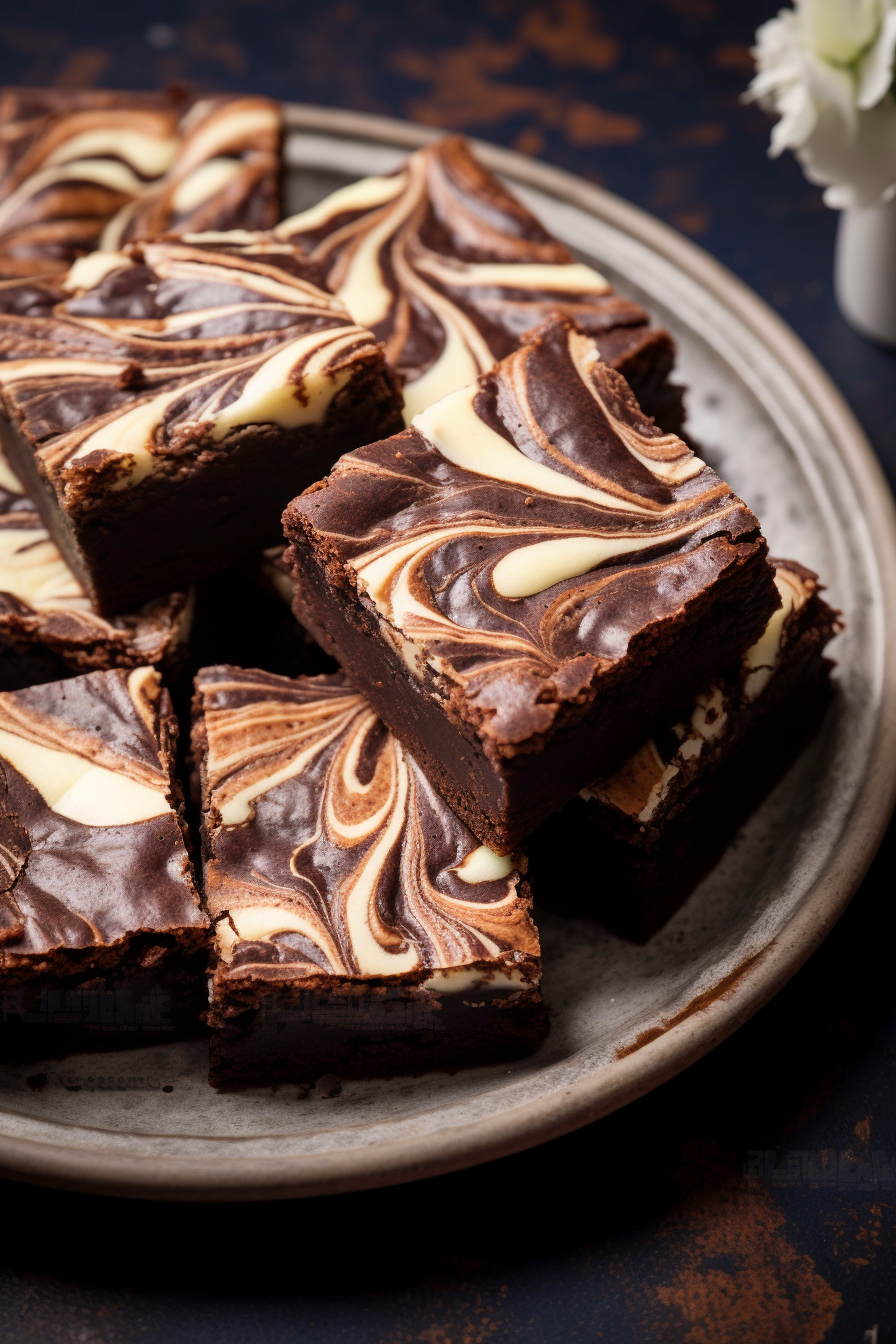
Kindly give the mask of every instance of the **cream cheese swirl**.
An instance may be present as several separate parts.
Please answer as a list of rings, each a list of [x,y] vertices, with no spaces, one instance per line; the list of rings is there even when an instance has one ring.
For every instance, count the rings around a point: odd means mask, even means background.
[[[678,437],[663,433],[640,412],[623,380],[598,359],[595,343],[558,317],[476,384],[450,395],[417,417],[406,433],[343,456],[324,486],[291,504],[284,518],[289,539],[338,560],[385,637],[433,691],[488,721],[490,731],[511,744],[548,728],[560,700],[569,700],[626,658],[630,643],[667,620],[674,621],[735,562],[739,542],[763,546],[756,517]],[[778,601],[769,570],[766,587],[756,593],[761,619]],[[300,599],[304,580],[300,563],[293,571]]]
[[[60,494],[129,489],[156,471],[176,472],[182,459],[225,444],[229,435],[246,425],[267,424],[290,428],[323,422],[336,395],[356,372],[382,359],[371,333],[353,323],[340,303],[320,287],[318,271],[292,247],[265,234],[190,235],[187,240],[129,245],[120,253],[95,254],[76,263],[59,288],[41,282],[0,283],[0,388],[9,413],[38,447],[41,466]]]
[[[324,201],[278,225],[278,236],[301,242],[326,269],[329,284],[359,323],[371,328],[385,344],[387,358],[405,378],[406,422],[443,396],[468,385],[519,344],[525,334],[553,311],[564,312],[592,334],[617,329],[643,329],[648,319],[642,309],[615,293],[607,280],[552,237],[511,193],[475,159],[463,138],[453,137],[415,152],[395,175],[367,178],[338,190]],[[671,367],[671,342],[665,337]]]
[[[538,955],[538,942],[517,868],[480,844],[435,793],[409,755],[341,675],[291,680],[262,672],[222,667],[204,669],[196,680],[201,716],[194,742],[202,757],[209,861],[206,866],[206,897],[212,917],[218,917],[218,949],[236,976],[251,972],[280,980],[331,975],[354,977],[404,976],[423,983],[435,972],[482,964],[510,976]]]

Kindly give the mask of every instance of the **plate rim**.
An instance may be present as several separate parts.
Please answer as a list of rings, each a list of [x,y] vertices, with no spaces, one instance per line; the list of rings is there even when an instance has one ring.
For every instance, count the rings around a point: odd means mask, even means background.
[[[796,912],[762,950],[740,966],[711,999],[670,1022],[662,1033],[573,1084],[500,1113],[411,1139],[305,1155],[239,1156],[231,1140],[229,1159],[152,1155],[82,1149],[41,1139],[0,1135],[0,1176],[77,1191],[164,1200],[247,1200],[312,1196],[380,1187],[447,1173],[506,1156],[566,1134],[637,1099],[691,1065],[735,1031],[772,998],[816,950],[846,908],[877,851],[896,801],[896,680],[890,672],[896,653],[896,508],[885,475],[858,420],[831,379],[794,331],[747,285],[695,243],[635,205],[567,171],[485,141],[470,138],[486,166],[598,217],[667,259],[729,310],[772,352],[824,425],[860,503],[880,578],[884,669],[878,728],[862,784],[853,801],[846,838],[829,869],[817,879]],[[451,132],[369,113],[286,102],[284,109],[286,130],[317,132],[414,150]]]

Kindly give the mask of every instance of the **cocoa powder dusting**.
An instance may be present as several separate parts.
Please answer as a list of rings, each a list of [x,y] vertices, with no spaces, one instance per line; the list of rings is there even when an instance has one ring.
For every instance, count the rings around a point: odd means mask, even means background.
[[[673,1257],[679,1266],[674,1276],[654,1288],[659,1303],[674,1310],[684,1331],[673,1336],[687,1344],[744,1344],[745,1340],[765,1344],[820,1344],[833,1325],[843,1297],[816,1271],[813,1259],[796,1251],[783,1230],[785,1217],[771,1192],[761,1183],[738,1179],[729,1164],[701,1153],[686,1154],[684,1168],[691,1180],[698,1173],[694,1195],[682,1202],[661,1231],[661,1237],[675,1239]]]

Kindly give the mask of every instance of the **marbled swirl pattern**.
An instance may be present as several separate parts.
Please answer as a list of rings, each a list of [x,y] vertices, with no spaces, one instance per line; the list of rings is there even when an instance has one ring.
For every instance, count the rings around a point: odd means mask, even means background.
[[[135,933],[205,927],[172,795],[169,748],[172,719],[170,700],[153,668],[103,672],[0,695],[0,890],[7,889],[0,907],[0,971],[7,977],[44,956],[113,944]]]
[[[279,172],[280,108],[273,101],[257,97],[225,96],[195,101],[181,91],[153,94],[7,88],[0,98],[0,276],[59,275],[80,255],[178,228],[269,228],[279,217]]]
[[[366,179],[339,190],[326,200],[277,227],[279,236],[300,240],[327,269],[328,282],[355,317],[385,342],[387,358],[405,377],[406,420],[442,396],[469,383],[518,346],[524,335],[553,311],[565,312],[590,334],[646,326],[647,316],[638,306],[615,293],[604,277],[576,260],[565,245],[552,238],[522,204],[475,159],[462,137],[453,137],[413,153],[404,167],[391,176]]]
[[[175,474],[180,461],[219,448],[230,432],[250,423],[293,425],[321,421],[332,398],[357,370],[383,359],[369,332],[353,324],[342,305],[320,287],[318,271],[291,246],[263,234],[190,235],[190,240],[127,245],[121,253],[96,253],[77,262],[62,283],[11,281],[0,285],[0,388],[9,414],[38,448],[41,467],[62,497],[128,487],[159,469]]]
[[[437,679],[442,696],[460,690],[459,701],[488,718],[488,732],[510,744],[549,728],[561,699],[572,699],[600,675],[625,658],[631,639],[679,613],[737,560],[736,543],[761,541],[757,519],[725,484],[674,435],[665,435],[639,411],[624,380],[599,361],[594,342],[558,317],[473,387],[451,395],[421,415],[407,432],[343,456],[326,482],[291,504],[285,516],[287,536],[338,562],[415,674]],[[770,612],[776,604],[770,570],[762,608]],[[300,591],[301,565],[293,573]]]
[[[409,976],[420,980],[435,971],[483,962],[506,971],[538,955],[537,935],[513,864],[484,849],[434,792],[417,766],[342,675],[291,680],[266,673],[223,666],[204,669],[197,678],[197,724],[193,743],[203,762],[206,855],[205,888],[210,915],[219,917],[219,945],[234,975],[262,974],[271,979],[328,976]]]

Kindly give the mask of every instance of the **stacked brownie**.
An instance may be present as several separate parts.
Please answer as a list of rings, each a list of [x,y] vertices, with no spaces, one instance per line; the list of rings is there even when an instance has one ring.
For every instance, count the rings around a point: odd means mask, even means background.
[[[533,881],[548,905],[568,913],[597,912],[605,923],[624,935],[642,941],[657,931],[723,855],[736,833],[819,728],[832,697],[831,664],[824,656],[825,646],[841,627],[838,615],[823,601],[818,576],[794,561],[772,560],[782,603],[755,644],[638,748],[617,771],[594,780],[575,800],[541,826],[528,847]],[[594,868],[594,852],[600,853],[600,870]]]
[[[600,360],[594,340],[555,315],[522,347],[469,387],[444,397],[399,434],[344,456],[327,479],[290,504],[284,516],[298,617],[343,665],[392,730],[405,741],[453,809],[487,845],[507,854],[547,815],[605,771],[616,767],[656,723],[755,642],[780,601],[757,518],[675,435],[665,434],[639,409],[625,380]]]
[[[623,909],[659,918],[694,885],[819,723],[831,690],[824,646],[839,626],[814,575],[794,562],[771,561],[756,516],[678,435],[684,415],[671,337],[548,233],[456,136],[417,152],[393,174],[365,179],[278,225],[280,112],[263,98],[8,92],[0,105],[7,132],[0,173],[0,627],[0,860],[0,975],[8,1041],[40,1024],[54,1049],[105,1023],[124,1036],[149,1025],[182,1028],[206,987],[195,962],[210,942],[211,1081],[224,1088],[496,1063],[536,1050],[548,1026],[524,845],[531,846],[536,900],[571,880],[585,899],[597,855]],[[183,663],[193,585],[198,591],[192,736],[195,800],[201,811],[202,909],[194,889],[176,775],[176,723],[159,676]],[[718,844],[697,844],[708,823]]]

